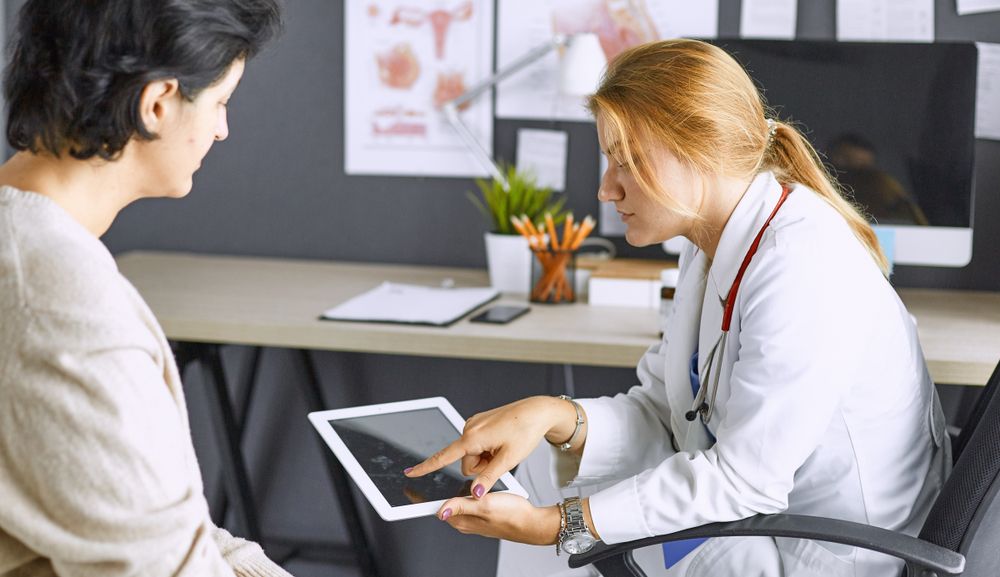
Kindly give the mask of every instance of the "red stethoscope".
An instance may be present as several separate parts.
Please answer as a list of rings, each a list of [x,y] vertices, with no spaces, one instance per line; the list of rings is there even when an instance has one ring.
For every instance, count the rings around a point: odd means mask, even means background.
[[[689,421],[693,421],[700,415],[703,423],[707,424],[710,420],[714,411],[715,402],[721,370],[721,363],[724,356],[727,339],[738,292],[743,276],[758,248],[763,235],[774,217],[786,200],[792,188],[782,184],[782,193],[780,198],[772,212],[756,235],[745,256],[724,302],[724,311],[721,329],[722,333],[709,353],[709,357],[703,368],[699,373],[704,375],[693,405],[692,409],[685,414],[685,418]],[[708,400],[708,382],[712,382],[711,400]]]

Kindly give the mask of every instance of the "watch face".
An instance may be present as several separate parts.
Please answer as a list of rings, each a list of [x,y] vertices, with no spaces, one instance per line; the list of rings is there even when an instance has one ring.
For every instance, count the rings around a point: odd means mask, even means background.
[[[567,537],[563,542],[562,547],[565,552],[572,555],[587,552],[593,547],[596,541],[593,537],[587,534],[577,534]]]

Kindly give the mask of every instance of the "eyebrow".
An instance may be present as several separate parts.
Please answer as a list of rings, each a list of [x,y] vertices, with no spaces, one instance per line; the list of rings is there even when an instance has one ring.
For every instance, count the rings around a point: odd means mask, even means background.
[[[618,143],[616,142],[608,146],[607,150],[603,151],[605,155],[610,158],[618,151]]]

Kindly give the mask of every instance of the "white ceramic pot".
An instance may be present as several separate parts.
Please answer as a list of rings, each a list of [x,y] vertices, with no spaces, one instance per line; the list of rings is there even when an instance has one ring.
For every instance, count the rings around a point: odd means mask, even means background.
[[[530,290],[531,252],[526,238],[520,235],[502,235],[487,232],[484,236],[486,248],[488,270],[492,287],[502,292],[523,294],[527,294]]]

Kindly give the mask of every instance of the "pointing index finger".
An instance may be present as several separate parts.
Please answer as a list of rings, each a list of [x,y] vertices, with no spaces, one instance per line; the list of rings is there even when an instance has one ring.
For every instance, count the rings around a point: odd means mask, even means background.
[[[461,445],[461,439],[455,441],[443,449],[419,464],[404,471],[405,476],[410,477],[419,477],[443,468],[453,463],[466,456],[465,450]]]

